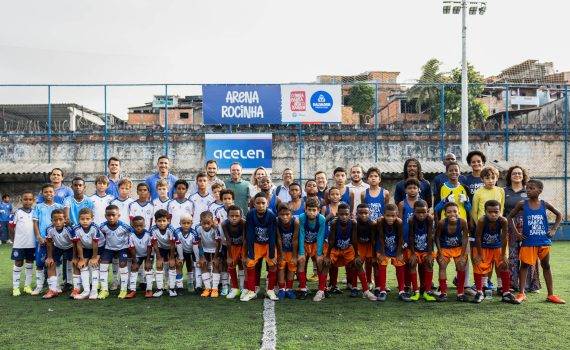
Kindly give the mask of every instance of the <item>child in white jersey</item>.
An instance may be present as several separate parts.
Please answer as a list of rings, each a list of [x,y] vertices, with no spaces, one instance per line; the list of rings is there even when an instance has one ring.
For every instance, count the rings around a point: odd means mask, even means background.
[[[212,212],[206,211],[200,215],[200,224],[196,228],[196,233],[199,238],[199,251],[200,257],[199,264],[203,272],[202,275],[202,280],[204,284],[204,291],[200,296],[216,298],[219,296],[218,287],[220,280],[220,262],[219,255],[221,243],[221,237],[218,228],[214,223]]]
[[[13,270],[13,289],[12,296],[18,296],[21,294],[20,289],[20,274],[25,261],[25,272],[24,293],[31,294],[32,290],[31,286],[33,269],[33,263],[35,259],[35,238],[32,219],[35,196],[31,191],[25,191],[22,195],[22,208],[17,209],[12,217],[9,225],[10,237],[13,242],[12,252],[11,256],[14,261]]]

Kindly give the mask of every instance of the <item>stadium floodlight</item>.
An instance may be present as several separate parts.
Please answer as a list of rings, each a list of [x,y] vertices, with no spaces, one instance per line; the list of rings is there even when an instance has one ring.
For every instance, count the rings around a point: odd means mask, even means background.
[[[444,1],[443,4],[443,14],[449,14],[451,11],[451,1]]]
[[[484,15],[486,11],[486,2],[481,2],[479,8],[479,13],[480,15]]]
[[[477,3],[471,2],[469,6],[469,15],[476,15],[478,10],[478,8]]]
[[[459,14],[461,12],[461,8],[462,8],[460,4],[459,5],[455,4],[453,7],[452,12],[454,14]]]

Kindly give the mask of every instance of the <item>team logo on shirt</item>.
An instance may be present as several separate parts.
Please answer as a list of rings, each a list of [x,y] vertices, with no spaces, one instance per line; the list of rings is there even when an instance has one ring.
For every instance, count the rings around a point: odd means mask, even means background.
[[[256,227],[255,229],[255,233],[258,241],[261,242],[266,242],[269,240],[267,228],[261,227]]]
[[[483,237],[484,242],[488,243],[486,244],[491,244],[498,243],[499,241],[499,237],[498,233],[485,233]]]
[[[529,234],[530,236],[537,235],[546,235],[546,233],[544,229],[545,225],[544,224],[544,219],[543,215],[539,214],[535,215],[528,215],[527,218],[527,223],[529,227]]]
[[[386,236],[385,239],[386,250],[389,251],[395,251],[396,249],[396,236]]]
[[[447,245],[452,247],[454,246],[458,246],[460,245],[459,238],[454,236],[450,237],[448,236],[449,237],[445,237],[445,241]]]
[[[427,248],[427,236],[425,235],[415,235],[414,243],[417,250],[425,251]]]
[[[370,212],[370,219],[373,220],[373,221],[378,219],[381,215],[380,215],[382,208],[382,207],[381,203],[370,203],[368,205]]]

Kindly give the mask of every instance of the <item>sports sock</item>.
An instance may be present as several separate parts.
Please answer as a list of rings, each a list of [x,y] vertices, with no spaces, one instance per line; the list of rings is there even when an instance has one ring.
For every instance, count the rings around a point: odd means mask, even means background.
[[[331,266],[330,271],[330,282],[333,287],[336,287],[338,282],[338,267],[334,266]]]
[[[510,271],[506,270],[500,273],[500,280],[498,280],[502,282],[502,289],[503,293],[509,292],[510,288]]]
[[[66,261],[65,267],[66,269],[66,276],[65,283],[71,284],[70,283],[70,281],[73,281],[73,273],[72,262],[70,261]]]
[[[218,289],[220,283],[221,275],[222,274],[218,273],[215,272],[211,274],[212,276],[212,289]]]
[[[369,290],[367,281],[366,277],[366,273],[363,271],[359,272],[358,273],[358,277],[361,283],[362,287],[362,291],[365,292]],[[353,284],[353,288],[355,287]]]
[[[164,272],[162,271],[157,270],[155,275],[156,281],[157,290],[159,290],[159,291],[164,289]]]
[[[27,261],[24,265],[25,269],[25,279],[24,286],[26,287],[30,287],[32,282],[33,268],[33,264],[31,263],[27,263]]]
[[[113,259],[112,262],[113,281],[114,283],[118,283],[119,281],[119,275],[118,270],[119,272],[119,263],[118,259]]]
[[[132,291],[136,291],[137,286],[137,282],[139,273],[137,270],[136,272],[132,272],[130,273],[129,286],[129,290]]]
[[[63,279],[63,269],[61,264],[60,266],[56,266],[56,272],[58,290],[61,285],[62,285]],[[49,285],[49,282],[48,283]]]
[[[275,271],[268,271],[268,283],[267,290],[272,290],[275,288],[276,280],[276,276],[277,272]]]
[[[386,291],[387,267],[386,265],[381,265],[381,263],[378,267],[379,283],[379,284],[377,287],[382,291]]]
[[[447,292],[447,280],[445,279],[441,279],[440,277],[439,282],[439,284],[440,292],[444,294],[448,293]]]
[[[482,292],[483,288],[483,275],[476,273],[474,273],[474,276],[476,288],[477,292]]]
[[[203,272],[202,275],[202,282],[204,286],[205,289],[210,289],[212,288],[211,283],[212,285],[212,281],[211,274],[208,272]]]
[[[372,266],[371,262],[367,260],[366,262],[365,260],[365,268],[367,281],[372,281]]]
[[[323,273],[319,273],[318,276],[318,285],[319,291],[324,291],[326,287],[326,285],[327,275]]]
[[[97,290],[99,287],[99,277],[100,275],[99,268],[91,268],[90,266],[91,276],[91,288],[95,290]]]
[[[101,290],[106,291],[108,291],[108,278],[109,274],[108,272],[109,268],[109,264],[100,264],[100,271],[99,278]]]
[[[418,287],[417,272],[415,271],[410,271],[409,273],[412,289],[414,292],[418,291]]]
[[[460,281],[465,281],[465,276],[466,272],[464,271],[457,271],[457,280]],[[465,287],[462,283],[458,283],[457,288],[457,293],[458,295],[462,295],[464,292]]]
[[[228,272],[230,276],[231,287],[235,289],[237,289],[239,285],[239,283],[237,277],[237,273],[235,267],[228,267]]]
[[[220,275],[220,277],[222,288],[230,286],[229,285],[229,276],[228,272],[221,272]]]
[[[176,286],[176,278],[177,272],[176,274],[176,269],[170,269],[168,272],[169,289],[174,289]]]
[[[255,268],[248,268],[246,278],[247,276],[246,289],[247,289],[251,291],[255,291],[255,284],[256,278],[255,273]]]
[[[424,284],[425,292],[431,292],[432,287],[433,271],[431,270],[424,270],[423,275]]]
[[[125,266],[126,267],[121,267],[119,268],[120,280],[120,290],[123,291],[127,291],[128,282],[129,276],[129,272],[127,267]]]
[[[58,280],[57,276],[52,276],[48,278],[48,283],[49,289],[53,291],[57,291],[58,289]]]
[[[15,289],[19,288],[20,282],[20,275],[22,268],[21,266],[19,267],[15,265],[13,265],[13,288]]]
[[[73,289],[80,289],[81,283],[81,275],[73,274],[72,278],[73,284]]]
[[[237,274],[238,276],[240,289],[244,289],[245,283],[245,271],[241,269],[240,269]]]
[[[293,281],[292,279],[288,280],[290,279],[286,280],[286,289],[289,290],[293,288]]]
[[[203,282],[202,271],[200,267],[199,266],[195,266],[195,273],[196,285],[195,283],[196,288],[200,288],[203,286]]]
[[[488,276],[486,275],[482,275],[482,283],[483,287],[486,287],[488,282]]]
[[[399,292],[403,292],[405,289],[405,274],[406,270],[407,270],[405,265],[401,266],[397,266],[396,269],[396,275],[397,279],[398,287]]]
[[[152,291],[153,283],[153,271],[151,270],[147,271],[145,271],[146,289],[148,291]]]
[[[471,287],[469,279],[470,265],[468,262],[465,266],[463,279],[464,283],[463,286],[466,287]],[[458,281],[461,281],[461,279],[458,279]],[[457,283],[460,284],[462,283]]]
[[[85,266],[86,267],[81,268],[80,272],[81,274],[81,281],[83,289],[83,292],[90,292],[91,287],[90,289],[91,283],[90,278],[89,267]]]
[[[307,281],[306,276],[306,272],[304,271],[302,272],[298,272],[299,288],[302,289],[306,289],[306,283]]]
[[[176,273],[176,288],[183,288],[183,274],[181,273]]]
[[[285,288],[285,284],[286,286],[285,282],[278,282],[278,286],[280,290],[284,290]]]
[[[41,289],[44,287],[45,279],[45,273],[43,269],[36,269],[36,288]]]

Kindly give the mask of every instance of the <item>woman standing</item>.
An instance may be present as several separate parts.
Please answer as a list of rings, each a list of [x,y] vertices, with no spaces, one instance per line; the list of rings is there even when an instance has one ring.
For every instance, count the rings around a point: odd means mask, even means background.
[[[251,180],[250,181],[251,185],[250,194],[252,199],[257,193],[261,192],[260,185],[259,187],[260,179],[264,177],[268,177],[271,180],[266,168],[265,168],[261,166],[255,169],[251,176]],[[270,182],[271,190],[270,188],[270,192],[271,194],[275,190],[275,186],[271,183]]]
[[[503,215],[506,217],[518,202],[527,198],[525,186],[528,179],[527,171],[521,167],[516,165],[509,168],[506,178],[505,197],[505,206]],[[516,239],[512,223],[509,221],[509,234],[508,238],[509,244],[509,267],[511,274],[511,285],[513,289],[518,290],[519,282],[519,269],[520,265],[519,254],[520,247],[519,243]],[[529,268],[526,283],[528,292],[536,292],[541,288],[539,276],[538,264]],[[522,231],[522,213],[514,219],[517,229]]]

